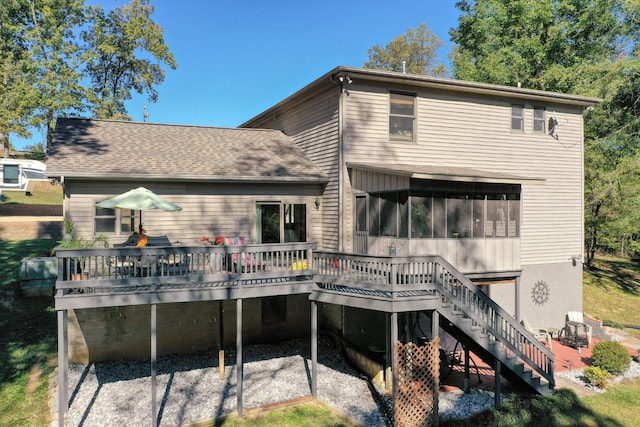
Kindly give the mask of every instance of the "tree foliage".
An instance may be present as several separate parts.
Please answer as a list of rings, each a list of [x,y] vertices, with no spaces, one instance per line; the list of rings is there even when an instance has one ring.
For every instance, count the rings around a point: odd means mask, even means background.
[[[602,250],[634,253],[640,250],[640,185],[640,98],[640,0],[518,0],[462,0],[455,5],[462,11],[457,28],[450,31],[452,41],[456,43],[451,55],[455,78],[514,86],[520,81],[523,87],[601,97],[603,102],[585,114],[585,207],[587,264],[591,265],[596,252]]]
[[[417,29],[409,28],[407,32],[397,37],[385,47],[376,45],[368,50],[369,58],[364,64],[364,68],[372,68],[393,71],[403,71],[403,61],[405,71],[414,74],[437,76],[444,76],[447,71],[445,65],[438,61],[437,50],[443,46],[443,42],[427,28],[426,24],[422,23]]]
[[[164,79],[163,65],[175,69],[177,65],[173,56],[164,42],[161,28],[150,18],[154,10],[148,0],[131,0],[129,4],[106,12],[101,6],[87,6],[83,0],[4,0],[0,5],[0,77],[3,83],[0,87],[0,141],[7,145],[10,133],[28,137],[32,128],[46,129],[48,146],[56,118],[65,115],[80,115],[89,114],[97,118],[128,118],[124,105],[125,100],[131,99],[132,93],[147,94],[151,103],[158,99],[156,88]]]

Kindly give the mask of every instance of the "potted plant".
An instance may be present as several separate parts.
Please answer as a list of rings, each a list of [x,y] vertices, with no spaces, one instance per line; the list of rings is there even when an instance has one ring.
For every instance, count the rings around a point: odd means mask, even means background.
[[[57,249],[76,249],[102,247],[109,247],[108,237],[101,235],[91,239],[76,237],[72,221],[66,220],[64,224],[64,230],[63,239],[58,242],[57,246],[52,249],[52,255],[55,255]],[[63,274],[65,278],[69,277],[72,280],[77,280],[88,279],[88,273],[81,274],[85,271],[85,257],[77,257],[75,261],[75,269],[72,269],[71,276],[69,276],[66,262],[63,267]]]

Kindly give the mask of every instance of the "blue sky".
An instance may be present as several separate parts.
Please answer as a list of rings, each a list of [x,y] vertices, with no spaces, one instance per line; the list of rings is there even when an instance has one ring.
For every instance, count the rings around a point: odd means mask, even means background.
[[[260,1],[256,0],[213,1],[205,0],[151,0],[156,9],[152,19],[164,28],[165,41],[175,56],[179,67],[175,70],[167,70],[165,82],[158,87],[159,99],[157,103],[148,103],[145,96],[136,96],[127,103],[128,114],[136,121],[143,121],[143,109],[146,101],[149,122],[229,127],[235,127],[288,96],[339,65],[361,67],[368,57],[368,49],[378,44],[384,46],[396,37],[424,22],[446,45],[439,52],[440,60],[446,61],[450,46],[448,30],[457,26],[458,10],[454,7],[456,0],[327,0],[323,1],[289,0]],[[11,141],[18,148],[45,140],[37,131],[31,140],[21,140],[12,135]],[[125,1],[101,0],[88,3],[103,5],[106,9],[124,5]]]

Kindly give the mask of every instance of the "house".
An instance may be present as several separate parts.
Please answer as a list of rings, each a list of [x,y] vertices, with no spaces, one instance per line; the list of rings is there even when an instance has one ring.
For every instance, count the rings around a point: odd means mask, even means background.
[[[163,234],[181,246],[135,249],[118,248],[61,253],[58,258],[71,270],[70,260],[81,255],[91,261],[83,271],[88,277],[75,283],[67,274],[58,278],[56,304],[62,331],[69,325],[69,338],[62,337],[61,348],[70,347],[70,359],[83,362],[115,358],[149,356],[148,335],[159,353],[202,350],[216,341],[220,347],[235,342],[240,355],[243,342],[299,336],[317,332],[318,326],[340,337],[365,370],[380,365],[391,388],[395,343],[433,339],[443,329],[489,362],[505,365],[504,374],[526,383],[541,393],[553,389],[553,355],[518,323],[521,318],[535,319],[536,326],[562,327],[566,311],[581,311],[583,227],[583,111],[598,99],[525,89],[340,66],[235,129],[78,119],[58,119],[47,174],[64,182],[65,214],[82,236],[106,235],[112,243],[124,242],[142,221],[148,234]],[[179,212],[134,211],[97,209],[94,204],[142,184],[184,209]],[[112,261],[126,256],[152,257],[156,269],[120,274]],[[243,236],[247,243],[238,248],[203,246],[201,236]],[[230,268],[229,255],[260,258],[261,268]],[[172,274],[163,268],[178,257],[191,262]],[[124,286],[113,295],[104,290],[106,285]],[[159,327],[150,331],[148,318]]]
[[[244,123],[239,127],[278,129],[288,135],[329,178],[322,200],[322,247],[333,250],[378,255],[440,255],[455,266],[514,317],[535,319],[537,326],[563,327],[566,312],[582,310],[583,196],[583,110],[597,103],[597,99],[511,87],[348,67],[337,67],[271,108]]]

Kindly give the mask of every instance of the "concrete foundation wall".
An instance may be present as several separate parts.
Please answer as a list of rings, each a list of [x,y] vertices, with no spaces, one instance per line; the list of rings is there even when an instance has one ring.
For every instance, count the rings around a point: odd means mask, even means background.
[[[146,359],[150,357],[151,327],[151,305],[69,310],[69,359],[71,363],[80,363],[85,364],[98,361],[126,359]],[[213,301],[167,304],[158,304],[157,309],[157,347],[159,355],[207,351],[218,347],[220,340],[220,322],[222,321],[224,347],[235,346],[236,332],[236,300],[221,302]],[[286,310],[286,320],[279,324],[271,324],[263,328],[262,317],[262,299],[243,299],[243,343],[248,344],[258,342],[283,340],[308,335],[310,330],[310,305],[307,295],[296,295],[287,297]]]

